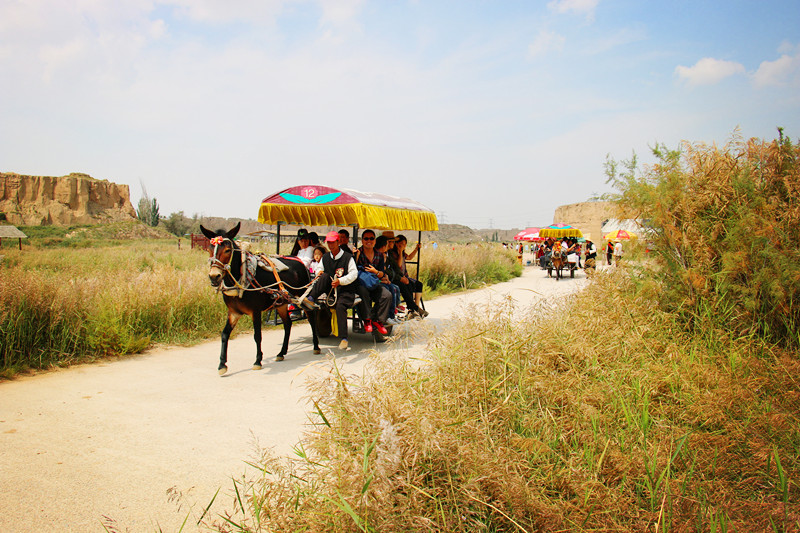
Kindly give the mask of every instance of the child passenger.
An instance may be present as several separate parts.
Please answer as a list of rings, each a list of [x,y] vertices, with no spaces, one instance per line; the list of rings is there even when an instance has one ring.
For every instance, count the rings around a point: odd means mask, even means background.
[[[325,248],[319,245],[314,248],[313,253],[313,259],[310,265],[309,269],[311,273],[314,277],[318,276],[323,271],[322,258],[326,252]]]

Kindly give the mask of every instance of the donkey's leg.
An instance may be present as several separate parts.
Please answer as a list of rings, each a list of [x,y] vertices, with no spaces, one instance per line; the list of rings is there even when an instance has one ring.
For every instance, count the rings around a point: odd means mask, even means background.
[[[284,332],[284,338],[281,351],[276,357],[276,361],[283,361],[288,351],[288,346],[292,324],[291,316],[288,310],[288,305],[285,304],[277,309],[277,312],[283,322]]]
[[[306,312],[310,326],[312,331],[313,351],[314,354],[320,354],[321,352],[319,347],[317,330],[318,310],[309,311],[307,310]]]
[[[218,370],[220,376],[224,375],[227,371],[227,365],[226,367],[228,341],[231,333],[241,315],[229,311],[227,320],[221,336],[221,347],[220,360]]]
[[[263,355],[261,345],[262,338],[261,323],[261,311],[255,310],[252,314],[252,321],[254,329],[254,339],[256,346],[256,359],[252,368],[254,370],[258,370],[262,369],[262,359]]]

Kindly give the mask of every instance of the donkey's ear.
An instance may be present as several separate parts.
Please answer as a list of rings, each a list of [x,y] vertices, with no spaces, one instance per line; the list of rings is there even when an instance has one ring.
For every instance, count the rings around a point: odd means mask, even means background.
[[[204,236],[205,236],[209,239],[211,239],[217,236],[216,233],[213,232],[204,227],[205,226],[200,225],[200,229]]]
[[[239,222],[235,227],[226,233],[226,237],[229,239],[233,240],[236,235],[237,235],[239,231],[241,226],[241,222]]]

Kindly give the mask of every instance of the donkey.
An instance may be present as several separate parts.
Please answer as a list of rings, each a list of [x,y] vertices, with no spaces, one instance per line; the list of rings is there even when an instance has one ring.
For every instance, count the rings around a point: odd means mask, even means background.
[[[212,286],[222,291],[224,301],[228,309],[227,320],[221,336],[221,350],[218,370],[221,376],[227,372],[227,347],[230,334],[243,314],[252,317],[256,347],[256,359],[252,369],[260,371],[263,354],[261,348],[261,313],[275,308],[283,323],[284,338],[281,350],[276,357],[276,361],[282,361],[287,353],[292,323],[288,308],[291,298],[302,294],[311,282],[310,274],[301,261],[294,258],[286,258],[279,262],[289,268],[279,271],[273,262],[270,271],[258,265],[259,261],[254,255],[241,249],[233,240],[240,228],[241,222],[229,231],[218,230],[213,232],[201,226],[201,231],[211,242],[209,278]],[[311,309],[308,313],[312,332],[314,354],[320,354],[316,324],[316,311]]]
[[[557,243],[553,248],[551,259],[552,267],[556,274],[556,282],[562,277],[562,269],[566,263],[566,259],[565,255],[562,251],[560,246],[561,245]]]

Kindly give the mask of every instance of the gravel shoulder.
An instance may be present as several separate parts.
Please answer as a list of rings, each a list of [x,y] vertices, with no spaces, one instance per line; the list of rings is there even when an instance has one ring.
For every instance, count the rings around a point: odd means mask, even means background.
[[[323,356],[312,355],[310,328],[304,322],[293,327],[289,352],[284,362],[273,362],[282,340],[282,329],[264,332],[265,367],[259,371],[251,370],[255,349],[251,334],[239,335],[229,343],[228,374],[218,377],[219,339],[191,347],[158,348],[127,359],[80,366],[0,383],[0,531],[103,532],[105,522],[111,531],[177,531],[188,514],[197,518],[220,488],[212,513],[232,508],[231,477],[237,477],[249,469],[245,462],[254,456],[257,446],[272,448],[280,455],[289,455],[306,427],[308,409],[305,384],[308,378],[326,369],[325,359],[333,353],[347,375],[368,372],[370,358],[395,350],[409,357],[423,357],[428,337],[449,326],[449,318],[469,305],[484,305],[511,296],[522,309],[544,299],[579,291],[587,282],[582,271],[557,283],[537,267],[528,266],[520,279],[425,302],[431,316],[424,321],[405,324],[395,329],[395,341],[376,346],[368,336],[350,335],[351,349],[343,355],[332,338],[322,339]],[[190,518],[184,531],[194,531],[194,523]],[[181,499],[170,498],[170,492],[180,493]]]

